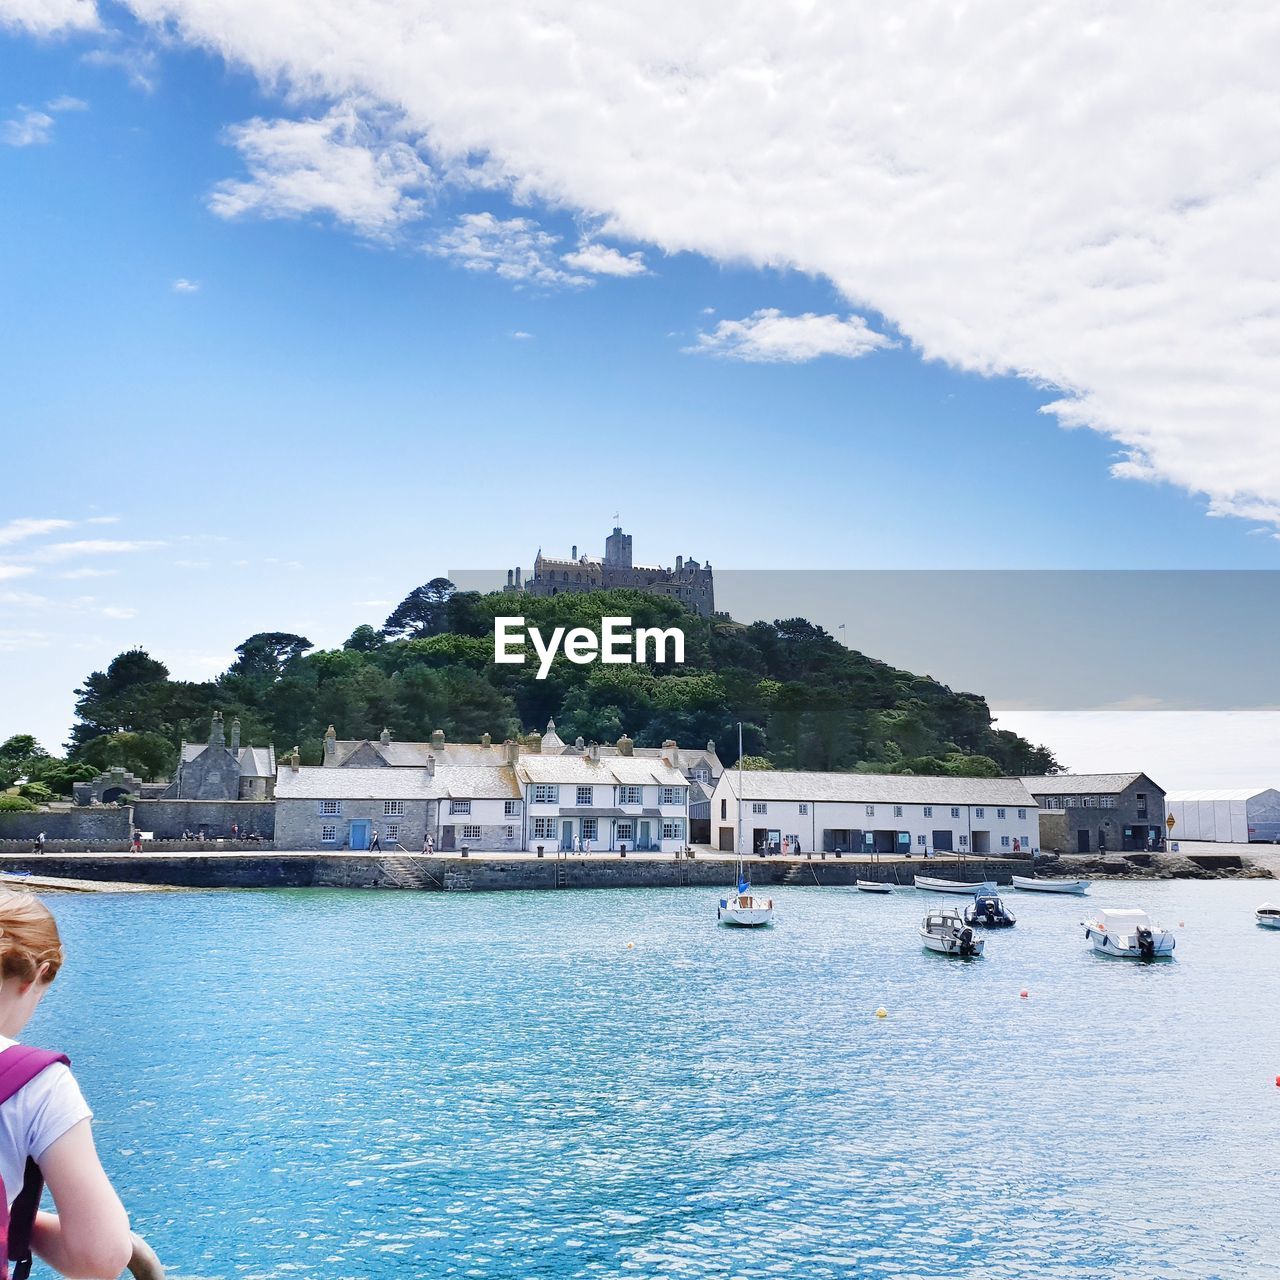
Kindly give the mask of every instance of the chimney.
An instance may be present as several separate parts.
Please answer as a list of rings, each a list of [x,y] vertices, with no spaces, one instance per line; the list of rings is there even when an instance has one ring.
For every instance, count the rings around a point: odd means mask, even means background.
[[[215,711],[212,716],[210,733],[208,745],[212,747],[224,747],[225,743],[223,717],[221,711]]]
[[[678,574],[683,570],[683,557],[678,555],[675,560],[675,569]]]
[[[297,772],[300,765],[300,754],[299,749],[296,745],[292,750],[289,760],[291,770]]]
[[[624,733],[623,736],[618,739],[616,744],[619,755],[629,757],[633,756],[634,741]]]
[[[508,738],[504,744],[506,763],[512,765],[517,764],[520,756],[520,742]]]
[[[713,739],[709,739],[706,746],[706,749],[709,754],[716,754],[716,745]]]
[[[541,754],[542,748],[542,735],[536,731],[528,735],[526,744],[531,754]]]
[[[672,739],[663,741],[662,748],[669,762],[673,768],[679,768],[679,751],[676,741]]]
[[[576,561],[578,557],[578,552],[577,545],[573,544],[571,551],[571,559]]]
[[[332,724],[327,728],[324,738],[324,751],[325,763],[329,763],[334,759],[336,752],[336,729]]]
[[[491,735],[486,731],[481,738],[481,745],[486,748],[491,747],[492,743]]]
[[[380,745],[385,746],[389,745],[391,741],[391,735],[388,728],[384,727],[379,736]]]
[[[434,755],[429,754],[426,761],[426,768],[429,778],[434,778],[435,774],[436,762]]]
[[[575,741],[575,749],[580,752],[584,750],[586,745],[583,737],[580,734]]]
[[[519,590],[522,584],[522,570],[518,565],[514,570],[515,586]]]
[[[445,743],[445,735],[443,730],[438,728],[432,731],[431,740],[432,747],[443,747]]]
[[[507,574],[507,586],[510,590],[514,585],[513,578],[513,569],[508,569]]]
[[[233,719],[231,727],[230,746],[230,750],[234,753],[238,753],[240,749],[241,737],[241,726],[238,717]]]
[[[599,744],[593,742],[589,749],[589,757],[593,763],[598,763],[600,759],[600,749]]]

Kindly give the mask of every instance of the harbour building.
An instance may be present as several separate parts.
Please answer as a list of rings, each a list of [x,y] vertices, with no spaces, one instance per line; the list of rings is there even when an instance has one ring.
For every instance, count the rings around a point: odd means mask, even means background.
[[[1159,849],[1165,836],[1165,791],[1142,772],[1100,774],[1063,774],[1023,777],[1021,781],[1035,798],[1040,810],[1040,846],[1058,853],[1127,852]]]

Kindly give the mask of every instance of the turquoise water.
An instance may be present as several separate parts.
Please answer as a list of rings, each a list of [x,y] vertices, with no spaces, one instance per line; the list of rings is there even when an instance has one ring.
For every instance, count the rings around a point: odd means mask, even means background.
[[[1255,927],[1252,908],[1280,891],[1268,882],[1105,884],[1088,900],[1009,894],[1019,926],[989,935],[985,959],[965,963],[921,952],[914,930],[931,898],[910,889],[885,898],[829,889],[779,891],[777,927],[767,933],[715,929],[715,891],[693,889],[466,895],[294,891],[57,897],[69,959],[26,1039],[68,1050],[95,1112],[99,1148],[135,1220],[176,1275],[208,1277],[916,1277],[1249,1277],[1275,1274],[1280,1193],[1280,934]],[[1088,905],[1141,905],[1180,931],[1177,961],[1147,966],[1092,956],[1077,925]]]

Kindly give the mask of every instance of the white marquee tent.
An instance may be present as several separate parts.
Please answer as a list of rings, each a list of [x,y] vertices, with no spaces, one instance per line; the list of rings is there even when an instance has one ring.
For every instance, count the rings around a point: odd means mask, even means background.
[[[1235,843],[1280,841],[1280,792],[1275,789],[1242,789],[1170,791],[1165,798],[1166,810],[1176,821],[1171,836],[1172,840],[1184,840]]]

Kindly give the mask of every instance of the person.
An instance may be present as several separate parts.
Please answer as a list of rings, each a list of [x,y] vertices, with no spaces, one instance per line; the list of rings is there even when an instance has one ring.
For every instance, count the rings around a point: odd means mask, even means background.
[[[239,833],[238,823],[233,822],[231,826],[231,834],[233,840],[238,839]]]
[[[42,831],[37,834],[33,843],[33,853],[40,854],[44,853],[45,839],[45,833]]]
[[[135,1248],[126,1212],[99,1161],[91,1131],[91,1113],[65,1057],[15,1043],[61,967],[64,956],[55,920],[45,905],[28,894],[11,893],[0,901],[0,1081],[0,1176],[6,1197],[15,1197],[7,1233],[11,1256],[18,1253],[30,1222],[29,1248],[57,1272],[69,1276],[115,1277],[129,1264]],[[34,1162],[52,1194],[57,1213],[33,1212],[38,1203],[21,1194],[30,1159]]]
[[[575,854],[581,852],[581,841],[579,835],[575,834],[572,840],[572,850]]]
[[[133,831],[132,844],[132,852],[139,853],[142,851],[142,843],[141,832],[138,828]]]
[[[591,842],[589,838],[583,839],[583,851],[584,855],[589,855],[591,851]]]
[[[424,838],[424,845],[423,850],[425,854],[430,855],[434,854],[434,841],[432,833],[428,832]]]
[[[372,836],[370,846],[370,851],[381,852],[380,838],[378,829],[375,825],[372,829]]]

